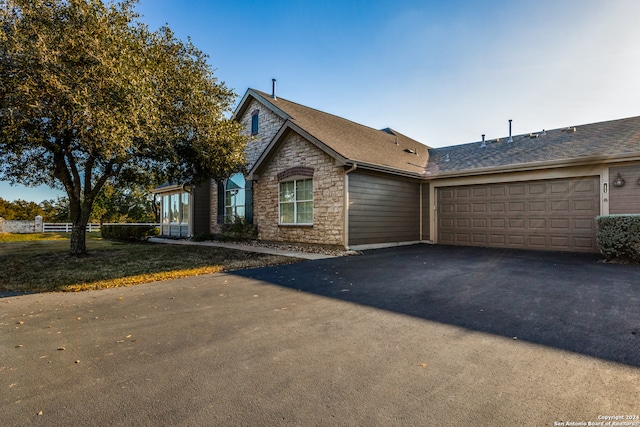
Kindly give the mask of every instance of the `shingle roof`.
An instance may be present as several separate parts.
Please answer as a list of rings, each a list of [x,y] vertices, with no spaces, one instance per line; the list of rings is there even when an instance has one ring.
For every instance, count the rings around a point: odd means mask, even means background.
[[[382,168],[408,172],[412,174],[422,174],[427,164],[429,147],[414,140],[392,129],[377,130],[334,115],[330,114],[295,103],[282,98],[273,99],[270,95],[260,91],[250,89],[248,93],[261,98],[261,102],[270,104],[278,109],[287,118],[293,123],[350,162],[378,166]]]
[[[513,136],[513,142],[507,143],[508,137],[486,141],[486,147],[481,147],[481,141],[439,148],[430,148],[392,129],[377,130],[345,119],[280,98],[274,99],[268,94],[251,88],[246,94],[254,97],[303,130],[349,162],[368,165],[385,170],[405,172],[415,176],[423,176],[428,179],[443,176],[480,173],[493,170],[523,169],[550,166],[556,164],[596,161],[600,159],[640,157],[640,116],[550,130]]]
[[[452,173],[468,173],[478,170],[492,168],[526,167],[544,163],[555,163],[613,157],[640,156],[640,116],[622,119],[551,130],[529,134],[514,136],[511,143],[507,143],[508,137],[488,141],[483,149],[480,142],[437,148],[429,149],[430,156],[426,174],[433,176]]]

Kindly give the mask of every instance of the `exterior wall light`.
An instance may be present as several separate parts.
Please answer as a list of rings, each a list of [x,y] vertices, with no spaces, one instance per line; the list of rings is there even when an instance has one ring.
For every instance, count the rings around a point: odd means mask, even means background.
[[[625,183],[625,181],[621,176],[619,172],[617,175],[617,176],[613,182],[613,185],[616,187],[623,187]]]

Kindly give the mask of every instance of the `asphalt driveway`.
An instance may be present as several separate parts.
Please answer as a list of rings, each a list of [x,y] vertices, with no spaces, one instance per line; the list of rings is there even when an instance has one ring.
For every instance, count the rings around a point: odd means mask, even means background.
[[[605,422],[613,416],[630,417],[617,420],[640,424],[640,367],[640,267],[599,263],[597,256],[420,245],[367,252],[361,256],[338,258],[84,293],[28,295],[0,298],[0,425],[248,425],[559,425],[571,422]]]

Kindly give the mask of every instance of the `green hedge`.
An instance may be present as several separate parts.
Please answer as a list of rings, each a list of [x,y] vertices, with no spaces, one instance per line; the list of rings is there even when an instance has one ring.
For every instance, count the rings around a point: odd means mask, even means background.
[[[607,260],[632,263],[640,263],[640,214],[629,214],[627,215],[614,215],[600,216],[596,217],[597,227],[597,239],[600,250]]]
[[[120,224],[118,225],[105,225],[101,226],[101,233],[103,238],[112,240],[131,241],[144,241],[151,237],[158,235],[158,228],[152,225],[130,225]]]

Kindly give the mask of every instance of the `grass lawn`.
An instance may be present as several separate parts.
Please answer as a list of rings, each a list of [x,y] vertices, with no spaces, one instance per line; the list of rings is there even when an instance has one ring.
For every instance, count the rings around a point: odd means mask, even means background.
[[[69,255],[69,233],[23,234],[0,234],[0,291],[30,292],[75,291],[109,288],[232,270],[296,262],[293,258],[253,253],[203,246],[142,243],[136,244],[102,240],[99,233],[87,233],[88,256],[76,257]]]

